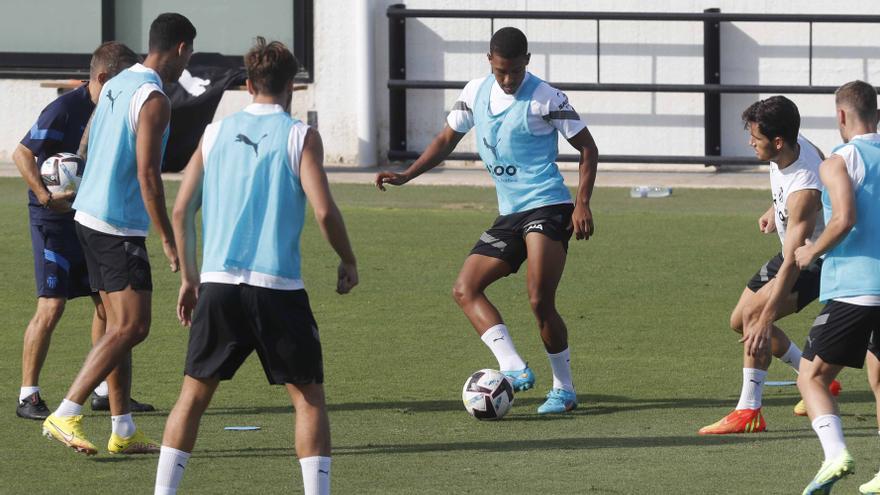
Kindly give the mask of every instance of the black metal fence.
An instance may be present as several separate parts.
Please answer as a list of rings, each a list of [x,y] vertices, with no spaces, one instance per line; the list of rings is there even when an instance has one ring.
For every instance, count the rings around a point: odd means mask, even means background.
[[[407,149],[407,116],[406,89],[462,89],[468,81],[410,80],[406,79],[406,18],[522,19],[565,20],[596,21],[597,83],[553,82],[554,87],[567,91],[647,92],[666,93],[702,93],[704,97],[704,156],[670,155],[600,155],[600,161],[605,163],[692,164],[744,166],[760,164],[754,157],[728,156],[721,155],[721,94],[738,93],[833,94],[835,86],[812,86],[813,44],[813,23],[880,23],[880,15],[838,15],[721,13],[719,9],[707,9],[702,13],[641,13],[617,12],[527,11],[447,10],[407,9],[402,3],[388,6],[389,32],[389,106],[390,130],[388,160],[402,160],[418,158],[420,152]],[[630,84],[601,82],[599,64],[601,54],[600,23],[607,20],[622,21],[689,21],[703,23],[703,54],[704,84]],[[809,85],[728,85],[721,83],[720,71],[721,49],[720,26],[721,22],[805,23],[809,24]],[[450,160],[479,160],[477,153],[452,153]],[[578,161],[580,156],[573,154],[561,154],[558,161]]]

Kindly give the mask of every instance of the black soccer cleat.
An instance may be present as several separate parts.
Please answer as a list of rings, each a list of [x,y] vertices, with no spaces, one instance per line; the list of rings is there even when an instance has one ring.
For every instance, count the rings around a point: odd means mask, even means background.
[[[24,401],[20,401],[17,407],[16,413],[18,417],[35,420],[45,420],[51,413],[43,400],[38,391],[28,396]]]
[[[109,396],[100,396],[94,393],[92,393],[90,404],[93,411],[110,411]],[[136,413],[151,412],[155,411],[155,407],[153,405],[145,403],[141,403],[132,398],[130,400],[130,409],[132,413]]]

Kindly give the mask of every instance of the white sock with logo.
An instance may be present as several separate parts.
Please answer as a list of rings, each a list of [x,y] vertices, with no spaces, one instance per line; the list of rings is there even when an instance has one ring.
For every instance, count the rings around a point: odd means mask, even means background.
[[[555,389],[559,388],[574,393],[575,391],[572,382],[572,377],[570,363],[570,350],[567,348],[561,352],[555,354],[547,353],[549,358],[553,374],[553,383],[552,387]]]
[[[41,389],[39,386],[22,386],[20,390],[19,402],[23,402],[28,397],[35,393],[39,393]]]
[[[762,407],[762,391],[764,382],[767,375],[767,371],[753,368],[743,368],[743,381],[740,399],[735,410],[750,409],[757,409]]]
[[[64,398],[59,406],[53,414],[58,417],[73,416],[77,416],[82,414],[82,405],[72,402]]]
[[[796,346],[792,341],[789,347],[785,354],[781,357],[779,359],[790,366],[797,372],[799,371],[799,365],[802,355],[801,349]]]
[[[175,495],[182,478],[187,462],[192,454],[169,447],[163,445],[160,450],[154,491],[154,495]]]
[[[94,390],[95,395],[102,397],[107,397],[109,394],[109,390],[108,385],[106,381],[102,381]]]
[[[490,328],[482,334],[481,339],[489,348],[497,360],[500,371],[517,371],[526,368],[526,363],[517,352],[505,324],[498,324]]]
[[[303,481],[304,495],[329,495],[330,491],[330,474],[331,458],[323,456],[304,457],[299,460],[301,467]]]
[[[131,437],[136,431],[136,427],[133,421],[131,413],[117,416],[111,416],[111,422],[112,432],[123,438]]]
[[[812,421],[812,426],[819,439],[825,454],[825,460],[835,459],[840,453],[846,449],[842,428],[842,423],[839,416],[829,414],[818,417]]]

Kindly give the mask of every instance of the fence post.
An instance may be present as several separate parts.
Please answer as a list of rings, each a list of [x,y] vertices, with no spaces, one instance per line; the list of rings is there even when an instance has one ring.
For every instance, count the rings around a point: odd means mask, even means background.
[[[389,151],[403,151],[407,150],[406,133],[407,112],[406,105],[406,89],[389,89]],[[388,33],[389,45],[389,79],[406,79],[406,49],[405,18],[389,16],[389,29]],[[389,5],[389,10],[405,8],[404,4]]]
[[[721,156],[721,93],[704,93],[704,150],[706,156]],[[721,84],[720,71],[720,20],[704,20],[703,49],[704,84]],[[719,8],[704,9],[704,13],[721,13]],[[714,163],[705,163],[706,166],[717,165]]]

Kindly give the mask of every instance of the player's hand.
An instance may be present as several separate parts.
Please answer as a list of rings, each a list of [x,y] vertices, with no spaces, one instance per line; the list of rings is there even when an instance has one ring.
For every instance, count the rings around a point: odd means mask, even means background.
[[[190,327],[192,322],[192,314],[198,299],[198,293],[196,285],[185,282],[183,282],[180,288],[177,307],[177,314],[179,322],[186,327]]]
[[[759,230],[763,233],[768,234],[776,231],[776,225],[774,219],[775,210],[771,210],[766,213],[760,217],[758,222],[759,226]]]
[[[738,341],[744,345],[745,352],[749,356],[756,356],[767,349],[770,341],[772,326],[772,322],[764,322],[760,320],[755,324],[751,325],[744,329],[743,337]]]
[[[804,270],[815,260],[817,256],[813,248],[814,247],[813,242],[807,239],[804,245],[799,247],[795,251],[795,262],[799,269]]]
[[[179,271],[179,259],[175,243],[172,237],[171,238],[162,242],[164,253],[169,263],[171,271],[175,273]]]
[[[587,240],[593,235],[595,227],[594,226],[591,210],[588,204],[582,203],[578,203],[574,209],[569,227],[574,229],[574,233],[576,240]]]
[[[340,262],[338,268],[337,289],[337,293],[342,294],[347,294],[354,287],[358,284],[358,274],[356,264],[352,263]]]
[[[386,171],[377,173],[375,180],[375,186],[382,191],[386,191],[384,185],[387,184],[398,186],[405,184],[410,179],[405,174]]]
[[[64,192],[52,193],[50,197],[47,192],[45,199],[40,198],[41,203],[45,205],[45,207],[55,212],[64,213],[72,211],[72,203],[75,198],[76,194],[74,191],[62,191]]]

